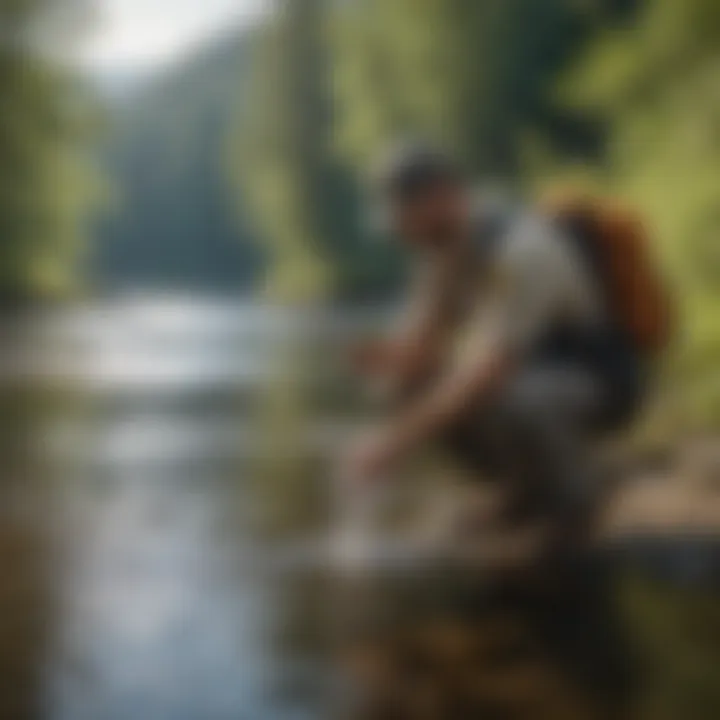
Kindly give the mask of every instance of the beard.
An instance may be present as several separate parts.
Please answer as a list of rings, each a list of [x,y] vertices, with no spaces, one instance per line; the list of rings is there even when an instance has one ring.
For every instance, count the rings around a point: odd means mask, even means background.
[[[462,230],[458,222],[453,219],[448,219],[442,218],[428,224],[422,235],[422,241],[424,245],[431,249],[442,249],[456,244],[462,236]]]

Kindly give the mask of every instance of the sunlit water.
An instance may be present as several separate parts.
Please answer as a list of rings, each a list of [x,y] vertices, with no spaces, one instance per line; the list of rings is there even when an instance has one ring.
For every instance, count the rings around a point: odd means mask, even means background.
[[[288,720],[330,717],[342,691],[328,646],[339,595],[326,557],[311,550],[315,538],[328,538],[328,513],[311,502],[293,505],[290,524],[277,537],[267,533],[268,513],[285,499],[283,486],[266,487],[256,478],[257,463],[283,445],[259,432],[255,409],[258,394],[286,377],[286,352],[296,339],[310,347],[328,346],[318,357],[331,360],[344,335],[373,322],[372,316],[311,318],[230,302],[135,298],[60,314],[33,324],[14,370],[22,379],[21,401],[6,391],[3,434],[6,469],[0,554],[5,588],[0,594],[1,718],[41,717],[50,720]],[[306,427],[303,441],[315,455],[326,456],[341,442],[349,424],[328,413]],[[332,360],[326,368],[315,367],[313,375],[332,382]],[[287,487],[289,498],[303,497],[303,488]]]
[[[25,687],[10,689],[20,697],[7,713],[71,720],[291,718],[316,717],[328,699],[327,672],[321,672],[320,628],[310,642],[296,639],[314,625],[320,626],[324,610],[317,595],[317,571],[284,573],[272,559],[283,551],[261,531],[263,497],[246,466],[272,450],[272,443],[262,442],[251,410],[263,388],[283,373],[281,353],[301,322],[305,334],[317,332],[316,321],[234,303],[129,299],[32,322],[23,382],[33,388],[42,387],[56,400],[51,412],[38,411],[28,432],[32,458],[43,458],[42,472],[23,494],[21,519],[8,521],[8,533],[20,524],[27,535],[37,538],[43,561],[28,600],[44,603],[41,638],[29,635],[20,642],[42,642],[28,662]]]

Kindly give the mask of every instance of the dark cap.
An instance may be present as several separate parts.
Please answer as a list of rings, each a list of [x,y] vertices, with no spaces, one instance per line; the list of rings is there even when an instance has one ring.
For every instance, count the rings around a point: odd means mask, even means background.
[[[404,201],[413,199],[439,183],[459,183],[463,177],[460,169],[449,155],[429,145],[418,143],[404,143],[393,148],[384,158],[377,171],[374,184],[378,192],[390,201]]]

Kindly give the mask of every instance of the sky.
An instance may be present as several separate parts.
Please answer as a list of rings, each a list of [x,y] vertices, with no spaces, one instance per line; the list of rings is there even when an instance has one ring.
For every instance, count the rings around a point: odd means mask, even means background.
[[[180,58],[208,39],[227,30],[251,23],[270,8],[272,0],[97,0],[99,15],[98,25],[81,54],[82,64],[92,71],[100,73],[125,72],[152,72]]]

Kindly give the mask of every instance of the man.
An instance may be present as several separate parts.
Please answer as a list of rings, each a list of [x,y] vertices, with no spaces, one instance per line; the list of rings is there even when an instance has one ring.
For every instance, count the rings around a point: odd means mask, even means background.
[[[418,256],[420,266],[408,316],[394,339],[361,355],[365,369],[385,376],[403,401],[391,419],[361,440],[345,459],[344,476],[360,481],[372,481],[390,472],[406,456],[429,443],[443,441],[476,471],[498,477],[508,494],[504,515],[514,519],[534,517],[551,527],[552,543],[559,546],[587,530],[600,482],[587,454],[599,428],[628,420],[641,397],[645,369],[610,317],[606,300],[590,265],[566,228],[532,207],[503,207],[477,201],[461,172],[448,157],[430,148],[409,146],[393,154],[378,178],[394,233]]]

